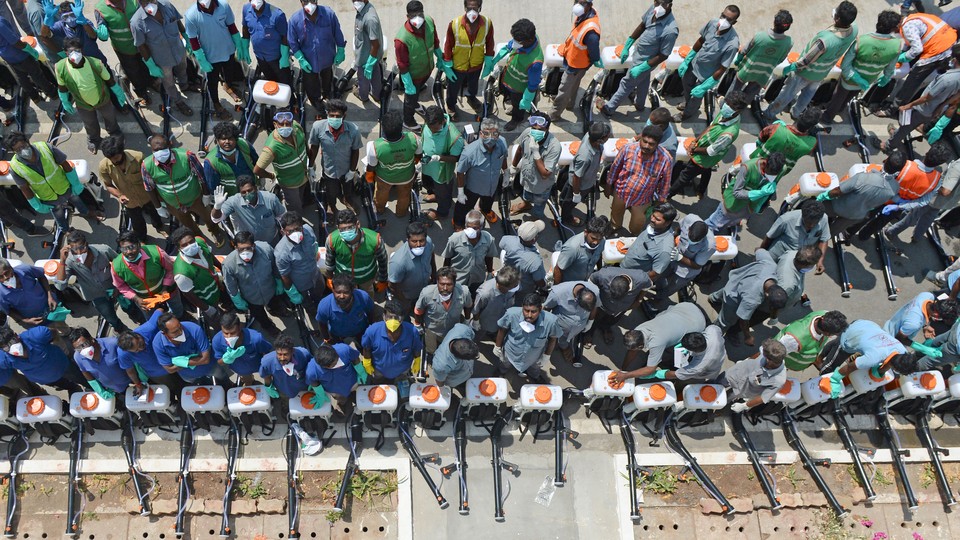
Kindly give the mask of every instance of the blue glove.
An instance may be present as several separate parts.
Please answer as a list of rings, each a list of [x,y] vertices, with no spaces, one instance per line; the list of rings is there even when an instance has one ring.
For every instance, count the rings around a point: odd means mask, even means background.
[[[897,63],[900,64],[908,63],[909,61],[906,51],[902,52],[901,52],[897,59]]]
[[[528,88],[524,92],[519,104],[519,107],[523,110],[529,112],[532,110],[533,100],[535,96],[535,92]]]
[[[34,196],[29,199],[28,202],[31,207],[35,211],[40,214],[48,214],[52,212],[53,206],[45,204],[40,202],[38,198]]]
[[[212,64],[207,60],[204,52],[202,48],[200,48],[194,51],[194,55],[196,59],[200,69],[204,73],[208,73],[212,72],[213,68]]]
[[[691,49],[681,64],[678,68],[678,74],[682,77],[684,76],[698,51]]]
[[[68,114],[75,114],[76,112],[75,108],[71,102],[70,103],[71,98],[69,93],[62,91],[58,90],[58,95],[59,95],[64,112]]]
[[[650,70],[651,68],[646,60],[631,68],[629,72],[630,77],[635,78],[645,72]]]
[[[357,374],[358,381],[360,385],[366,384],[368,379],[369,375],[364,367],[361,363],[352,364],[354,369]]]
[[[853,70],[848,78],[853,82],[863,91],[867,91],[870,86],[870,83],[858,73]]]
[[[83,13],[84,1],[82,0],[77,0],[74,4],[72,8],[73,13],[76,17],[76,21],[79,26],[85,25],[88,21]]]
[[[457,81],[457,76],[452,68],[452,62],[444,61],[440,64],[441,69],[449,81],[453,82]]]
[[[825,191],[817,195],[816,200],[822,202],[831,200],[831,196],[829,191]]]
[[[345,59],[345,49],[341,46],[337,46],[334,61],[334,65],[340,65]]]
[[[280,397],[280,395],[278,391],[274,385],[270,383],[270,385],[265,386],[265,393],[272,398],[276,399]]]
[[[298,305],[302,304],[303,300],[303,296],[298,290],[295,285],[291,285],[289,288],[284,291],[294,305]]]
[[[68,172],[66,172],[66,176],[71,187],[72,192],[74,195],[78,195],[83,192],[84,187],[81,183],[78,176],[75,168],[73,168]]]
[[[918,342],[914,342],[909,346],[913,349],[922,354],[931,358],[938,359],[942,358],[943,354],[939,348],[935,347],[928,346]]]
[[[836,399],[842,394],[844,387],[842,380],[843,376],[838,367],[833,373],[830,377],[831,391],[831,399]]]
[[[310,402],[314,409],[319,409],[326,403],[330,401],[328,396],[324,389],[321,385],[317,385],[309,387],[309,390],[314,393],[314,397],[310,401]]]
[[[248,303],[244,300],[242,296],[238,293],[238,294],[230,296],[231,300],[238,311],[247,311],[249,307]]]
[[[796,71],[797,69],[796,63],[791,63],[783,69],[782,74],[785,77],[792,73]]]
[[[41,0],[41,3],[43,11],[43,24],[46,26],[51,27],[56,24],[59,10],[58,6],[54,5],[52,1],[48,0]]]
[[[285,69],[290,68],[290,60],[289,45],[280,44],[280,53],[279,64],[280,68]]]
[[[711,89],[716,86],[718,82],[715,78],[711,76],[693,89],[692,88],[691,95],[696,98],[701,98]]]
[[[107,41],[109,37],[109,30],[105,24],[100,24],[96,29],[97,38],[101,41]]]
[[[636,41],[633,37],[628,37],[625,42],[622,52],[620,56],[620,61],[622,64],[626,62],[629,56],[631,47]]]
[[[308,74],[313,72],[311,64],[307,61],[302,51],[297,51],[294,55],[298,62],[301,70]]]
[[[162,70],[155,62],[152,57],[143,60],[148,69],[149,73],[151,77],[159,78],[163,76]]]
[[[887,204],[889,205],[885,205],[881,211],[882,215],[888,215],[893,212],[898,210],[899,209],[899,205],[895,204]]]
[[[417,95],[418,91],[410,73],[406,71],[406,73],[401,74],[400,78],[404,88],[404,93],[407,95]]]
[[[943,115],[938,120],[934,126],[927,132],[926,138],[928,143],[932,144],[938,141],[942,136],[944,130],[950,122],[950,117]]]
[[[364,76],[368,80],[372,78],[374,69],[379,59],[372,55],[369,55],[367,60],[363,68]]]
[[[103,387],[99,381],[95,379],[88,381],[90,385],[93,389],[96,394],[102,398],[108,400],[114,398],[115,394],[112,390]]]
[[[118,82],[109,88],[116,98],[118,103],[121,107],[125,107],[127,104],[127,100],[125,95]]]

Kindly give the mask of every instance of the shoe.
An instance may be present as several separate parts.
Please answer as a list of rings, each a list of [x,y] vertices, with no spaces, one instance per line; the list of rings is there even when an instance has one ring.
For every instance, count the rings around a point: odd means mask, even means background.
[[[806,293],[802,294],[800,298],[800,302],[802,307],[809,307],[813,304],[812,303]]]
[[[31,223],[25,230],[25,232],[28,236],[35,237],[45,236],[50,234],[50,230],[42,226],[38,226]]]
[[[360,97],[359,88],[355,86],[352,91],[353,96],[362,104],[366,105],[370,100],[369,98],[365,99]]]
[[[92,142],[88,142],[87,144],[87,148],[88,150],[91,154],[95,155],[97,154],[98,146],[96,143]]]
[[[213,241],[217,248],[223,247],[226,243],[226,236],[222,233],[218,233],[214,235]]]
[[[531,382],[537,384],[549,384],[550,380],[545,373],[541,372],[540,374],[535,376],[527,374],[526,377]]]
[[[449,107],[445,107],[447,113],[451,120],[455,121],[459,120],[459,112],[457,108],[455,107],[451,107],[447,106]]]
[[[722,301],[716,300],[715,301],[712,297],[708,297],[708,303],[718,312],[719,312],[722,306]]]
[[[947,284],[946,282],[942,280],[937,277],[937,272],[928,269],[925,273],[924,279],[932,283],[941,288],[945,288]]]
[[[469,95],[466,99],[469,106],[477,112],[481,112],[483,108],[483,103],[477,98]]]
[[[525,201],[521,201],[511,206],[510,211],[511,216],[520,214],[526,212],[533,206]]]
[[[885,227],[882,231],[883,236],[889,241],[892,242],[898,242],[899,240],[898,235],[891,232],[890,232],[889,228]]]
[[[222,106],[217,106],[214,110],[213,116],[217,119],[223,121],[229,121],[233,120],[233,115]]]
[[[417,124],[412,125],[412,126],[405,123],[404,123],[402,127],[408,131],[415,133],[420,133],[421,131],[421,126]]]
[[[504,126],[504,130],[509,132],[515,130],[519,124],[521,120],[512,119]]]
[[[193,116],[194,112],[185,101],[180,101],[174,104],[177,111],[185,116]]]
[[[558,112],[550,114],[549,116],[551,123],[556,123],[562,121],[562,111],[558,111]]]
[[[494,211],[491,211],[485,214],[485,215],[487,222],[491,224],[496,223],[500,220],[498,216]]]
[[[611,119],[613,115],[613,111],[606,106],[607,105],[603,105],[599,110],[602,115],[607,119]]]
[[[685,121],[693,117],[694,115],[693,114],[689,114],[689,115],[681,112],[676,114],[672,117],[672,121],[676,123],[680,123]]]

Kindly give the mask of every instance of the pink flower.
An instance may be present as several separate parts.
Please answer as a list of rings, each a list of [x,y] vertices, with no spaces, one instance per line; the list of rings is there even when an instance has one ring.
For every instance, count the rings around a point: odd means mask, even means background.
[[[864,519],[860,521],[860,524],[865,527],[868,528],[872,527],[873,523],[870,519]]]
[[[916,540],[924,540],[923,536],[920,534],[916,532],[914,532],[913,535],[913,539]]]
[[[877,532],[873,535],[872,540],[886,540],[888,537],[885,533],[881,532]]]

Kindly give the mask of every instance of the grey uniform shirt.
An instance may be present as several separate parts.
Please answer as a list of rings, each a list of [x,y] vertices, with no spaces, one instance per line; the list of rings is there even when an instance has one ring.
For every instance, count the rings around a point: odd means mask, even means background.
[[[550,191],[555,185],[559,168],[559,160],[562,150],[559,140],[551,133],[547,133],[543,140],[539,143],[540,153],[544,166],[549,173],[547,177],[542,177],[539,172],[529,149],[531,144],[536,144],[530,136],[531,128],[526,128],[517,139],[518,144],[522,144],[524,152],[518,166],[520,173],[520,182],[525,191],[535,194],[541,194]]]
[[[440,297],[437,285],[428,285],[422,289],[415,306],[416,314],[422,314],[425,328],[442,336],[462,320],[464,308],[473,306],[469,290],[460,284],[455,284],[451,297],[446,306]]]
[[[710,20],[700,31],[699,35],[704,41],[690,66],[698,80],[703,81],[712,76],[719,67],[729,67],[733,60],[739,48],[739,38],[736,30],[732,27],[720,36],[717,32],[718,18]]]
[[[804,278],[805,274],[800,272],[795,265],[795,259],[797,255],[797,251],[791,250],[783,254],[780,258],[777,264],[777,283],[784,289],[787,294],[787,307],[796,304],[799,300],[804,288]]]
[[[370,54],[372,41],[377,40],[381,41],[381,56],[382,54],[384,45],[380,20],[376,10],[372,3],[368,2],[356,15],[355,20],[354,50],[355,66],[359,71],[362,71]]]
[[[665,149],[675,161],[679,143],[678,138],[672,124],[668,124],[667,128],[663,130],[663,134],[660,141],[659,146]]]
[[[178,21],[182,20],[182,16],[175,6],[165,0],[158,0],[159,8],[158,12],[161,16],[162,22],[158,22],[155,18],[148,15],[141,5],[131,18],[130,23],[134,46],[138,47],[145,44],[150,49],[151,57],[160,68],[172,68],[184,60],[186,51],[180,34]]]
[[[67,277],[72,275],[77,277],[76,284],[84,300],[91,301],[97,298],[101,298],[107,295],[106,289],[113,288],[111,269],[112,262],[117,256],[117,252],[105,245],[100,244],[88,245],[87,261],[92,261],[90,267],[80,261],[76,254],[70,253],[67,258],[65,272]]]
[[[891,175],[881,172],[864,172],[859,173],[840,183],[839,188],[842,195],[829,201],[830,206],[835,214],[841,217],[853,220],[865,219],[872,210],[893,199],[898,194],[899,186],[896,175]]]
[[[238,193],[228,197],[220,209],[224,217],[229,219],[236,232],[247,231],[254,235],[255,240],[273,244],[278,238],[280,231],[278,219],[287,211],[276,195],[267,191],[258,190],[258,201],[255,206],[251,205]]]
[[[491,334],[496,333],[498,329],[498,321],[505,313],[508,308],[513,306],[515,296],[513,292],[501,293],[497,287],[495,278],[491,278],[482,283],[477,290],[472,313],[472,318],[478,320],[482,331]]]
[[[581,281],[587,279],[594,270],[602,254],[603,242],[591,250],[584,246],[586,242],[585,233],[581,232],[568,239],[561,247],[557,261],[557,266],[563,271],[563,281]]]
[[[474,368],[474,360],[464,360],[456,358],[450,350],[450,343],[455,340],[462,339],[475,340],[475,332],[468,326],[464,324],[456,324],[445,336],[433,356],[432,361],[433,374],[436,381],[442,381],[446,386],[456,387],[472,377]]]
[[[526,246],[522,244],[518,236],[503,236],[498,246],[504,251],[503,264],[516,267],[521,272],[520,291],[521,298],[525,293],[534,292],[537,281],[545,280],[545,271],[542,258],[536,245],[532,246]]]
[[[666,57],[671,54],[679,34],[679,28],[672,12],[657,20],[654,20],[653,7],[649,7],[642,17],[645,28],[635,43],[632,59],[635,64],[646,60],[655,55],[660,54]]]
[[[519,323],[524,320],[522,307],[510,307],[498,322],[498,326],[506,330],[506,334],[503,344],[504,353],[506,358],[518,371],[523,372],[539,361],[545,350],[550,338],[559,338],[563,332],[554,314],[543,310],[540,314],[532,332],[528,333],[523,330]]]
[[[579,148],[570,167],[570,174],[578,176],[581,180],[580,185],[580,193],[582,194],[588,191],[596,185],[598,177],[602,155],[597,149],[593,147],[589,140],[589,135],[586,135],[581,139]]]
[[[701,267],[707,264],[716,251],[716,244],[714,232],[708,228],[706,236],[698,242],[691,242],[689,235],[689,230],[692,225],[703,220],[695,214],[690,214],[681,219],[679,239],[677,246],[679,253]],[[690,280],[700,273],[701,269],[686,266],[678,262],[675,272],[678,278]]]
[[[329,178],[340,179],[355,168],[351,158],[354,151],[359,152],[362,145],[362,140],[357,125],[351,122],[343,121],[340,134],[335,137],[329,128],[327,119],[321,119],[314,122],[309,133],[308,145],[320,147],[320,159],[323,175]]]
[[[652,227],[648,226],[637,238],[635,242],[631,245],[621,263],[622,268],[631,269],[635,268],[647,271],[655,271],[662,277],[673,261],[672,252],[675,245],[675,238],[670,228],[659,234],[651,234]]]
[[[777,279],[777,265],[765,250],[757,250],[755,261],[740,268],[730,271],[727,283],[723,290],[723,304],[736,305],[736,316],[742,320],[749,320],[755,311],[764,300],[764,285],[768,279]]]
[[[683,302],[671,306],[651,320],[644,322],[636,328],[643,335],[644,341],[644,350],[648,351],[647,366],[652,367],[659,365],[667,348],[673,347],[678,344],[684,335],[691,332],[700,332],[704,330],[708,322],[702,309],[695,304],[688,302]]]
[[[946,169],[941,176],[941,180],[940,189],[948,190],[952,193],[945,197],[937,190],[936,194],[930,204],[931,206],[940,210],[950,209],[956,206],[960,203],[960,191],[957,189],[960,182],[960,158],[949,163]]]
[[[584,329],[591,313],[579,306],[573,292],[576,287],[582,285],[599,297],[599,290],[594,283],[586,281],[565,282],[553,286],[544,304],[544,309],[549,309],[558,319],[558,323],[569,337]]]
[[[388,278],[389,282],[397,285],[397,289],[405,299],[412,301],[419,297],[421,290],[429,284],[431,279],[434,248],[432,239],[427,236],[425,250],[421,256],[414,256],[407,241],[403,241],[389,259],[388,272]]]
[[[778,217],[766,234],[766,238],[772,241],[767,249],[774,260],[778,260],[786,251],[795,250],[822,242],[826,242],[830,239],[829,221],[827,216],[823,215],[817,225],[808,232],[802,222],[802,210],[792,210]]]
[[[299,244],[294,244],[284,235],[276,245],[274,252],[277,267],[280,275],[289,277],[300,292],[305,293],[313,288],[316,282],[319,271],[317,265],[318,246],[316,237],[311,226],[306,224],[303,226],[304,238]]]
[[[914,107],[914,113],[918,113],[932,119],[935,114],[942,114],[944,110],[938,110],[943,104],[960,91],[960,68],[955,68],[947,71],[936,77],[933,82],[927,86],[922,95],[931,98],[927,102]]]
[[[676,370],[675,374],[678,379],[684,381],[710,381],[715,379],[720,375],[726,355],[723,332],[717,325],[709,325],[703,331],[707,344],[705,351],[701,353],[692,355],[689,359],[687,366]]]
[[[636,269],[628,269],[612,266],[606,266],[590,275],[589,281],[597,285],[600,291],[599,304],[605,312],[611,315],[618,315],[625,312],[634,302],[643,290],[652,287],[652,283],[647,272]],[[622,275],[627,276],[631,282],[631,287],[626,295],[615,297],[610,291],[610,285],[613,280]]]
[[[266,305],[275,295],[275,281],[279,276],[276,267],[273,248],[266,242],[256,241],[254,247],[254,256],[250,262],[244,262],[237,251],[233,251],[227,256],[222,265],[222,271],[225,287],[229,295],[233,296],[239,293],[247,303],[258,306]]]
[[[485,230],[480,230],[475,244],[471,242],[464,231],[456,232],[451,234],[441,256],[444,259],[450,258],[450,265],[457,271],[457,282],[466,286],[482,283],[486,277],[487,271],[486,258],[494,258],[497,254],[496,246],[493,235]]]
[[[764,366],[766,360],[761,353],[758,358],[748,358],[737,362],[725,372],[726,385],[732,390],[731,400],[742,399],[746,401],[759,396],[766,403],[775,396],[785,383],[787,378],[786,369],[783,363],[777,368],[773,370],[767,370]]]
[[[494,147],[488,150],[479,139],[466,145],[463,150],[457,163],[455,172],[465,174],[465,182],[464,187],[471,192],[483,197],[493,197],[500,182],[500,175],[504,163],[504,159],[507,155],[507,143],[501,135]]]

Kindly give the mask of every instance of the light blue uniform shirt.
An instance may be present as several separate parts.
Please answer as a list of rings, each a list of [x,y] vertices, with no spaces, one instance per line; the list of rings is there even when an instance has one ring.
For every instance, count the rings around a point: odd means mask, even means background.
[[[285,398],[295,397],[299,392],[307,390],[307,381],[306,374],[308,365],[314,361],[312,356],[304,347],[296,347],[293,351],[293,362],[295,370],[294,376],[287,375],[277,358],[275,350],[262,357],[259,373],[262,378],[272,377],[272,383]]]
[[[450,342],[459,339],[467,339],[473,341],[476,333],[468,326],[464,324],[456,324],[445,336],[433,356],[433,373],[436,381],[442,381],[445,385],[453,387],[462,384],[474,374],[474,360],[464,360],[456,358],[450,350]]]
[[[184,22],[186,33],[189,38],[198,40],[207,59],[212,64],[226,62],[234,55],[236,48],[228,27],[235,24],[234,14],[226,0],[217,0],[217,4],[212,13],[207,13],[200,10],[197,3],[192,3],[185,13]]]
[[[313,288],[316,282],[319,271],[317,267],[317,260],[318,246],[316,236],[310,225],[304,223],[303,230],[304,236],[300,244],[295,244],[284,235],[275,246],[274,254],[277,268],[281,276],[288,276],[301,293],[305,293]]]
[[[465,174],[465,188],[473,193],[486,197],[492,197],[498,187],[500,171],[507,153],[507,147],[505,139],[501,136],[490,150],[485,147],[481,139],[472,142],[464,148],[457,163],[456,172]]]
[[[896,337],[899,332],[911,339],[918,337],[917,341],[923,342],[922,329],[930,323],[925,312],[929,304],[935,301],[935,296],[929,292],[922,292],[894,313],[892,317],[885,323],[883,329],[892,336]]]
[[[905,346],[874,322],[862,319],[851,323],[840,337],[840,347],[849,352],[858,352],[862,355],[856,359],[855,364],[858,369],[863,369],[877,366],[892,354],[902,354],[907,352]]]

